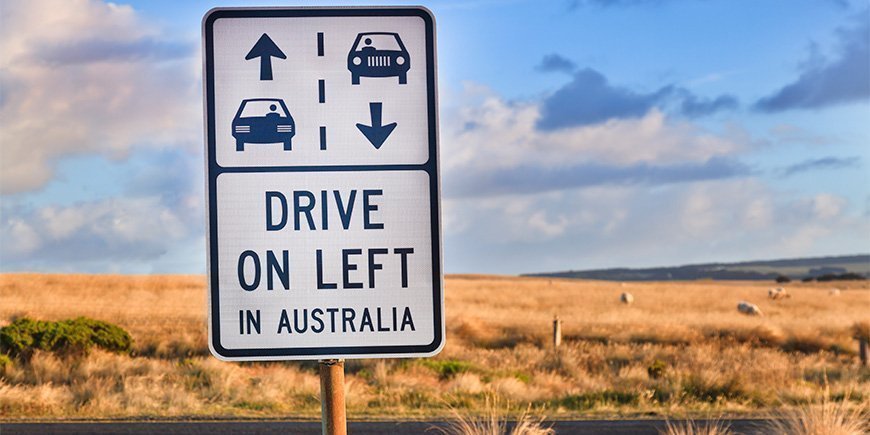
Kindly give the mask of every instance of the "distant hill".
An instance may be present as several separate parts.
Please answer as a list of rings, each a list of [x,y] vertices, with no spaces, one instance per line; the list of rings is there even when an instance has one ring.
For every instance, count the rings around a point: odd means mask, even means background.
[[[624,268],[528,274],[523,276],[550,277],[620,281],[655,281],[708,279],[721,280],[774,280],[777,276],[784,275],[794,280],[798,280],[832,274],[854,273],[866,277],[870,277],[870,254],[844,256],[807,258],[731,263],[717,263],[636,269]]]

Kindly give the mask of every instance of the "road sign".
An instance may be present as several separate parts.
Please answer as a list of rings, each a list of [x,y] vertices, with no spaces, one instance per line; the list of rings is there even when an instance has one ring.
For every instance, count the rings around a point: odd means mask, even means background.
[[[209,292],[209,342],[213,355],[226,360],[312,359],[428,356],[438,353],[444,342],[434,18],[426,8],[221,8],[210,11],[203,20]]]

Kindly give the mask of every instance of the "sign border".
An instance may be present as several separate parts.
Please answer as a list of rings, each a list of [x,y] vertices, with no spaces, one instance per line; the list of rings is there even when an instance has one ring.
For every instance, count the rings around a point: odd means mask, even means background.
[[[209,317],[208,326],[210,352],[219,359],[229,361],[282,360],[305,360],[339,358],[389,358],[434,356],[443,349],[445,342],[442,241],[441,237],[438,115],[435,19],[431,11],[421,6],[402,7],[313,7],[213,8],[202,19],[205,153],[206,215]],[[227,349],[220,342],[220,325],[218,264],[217,203],[217,177],[223,173],[258,172],[347,172],[370,171],[406,171],[423,170],[429,175],[434,338],[430,344],[420,345],[352,346]],[[286,18],[309,17],[408,17],[421,17],[425,27],[427,67],[427,95],[429,158],[424,164],[390,165],[283,166],[265,167],[223,167],[216,162],[214,91],[214,22],[223,18]]]

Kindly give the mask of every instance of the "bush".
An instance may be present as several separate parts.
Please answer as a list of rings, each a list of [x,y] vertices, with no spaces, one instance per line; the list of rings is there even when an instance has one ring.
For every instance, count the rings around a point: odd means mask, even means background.
[[[851,330],[853,338],[860,340],[865,340],[870,341],[870,322],[865,321],[863,322],[857,322],[851,326]]]
[[[686,380],[683,385],[683,391],[686,396],[705,402],[711,403],[715,403],[728,400],[734,400],[746,397],[746,392],[738,379],[732,378],[717,380],[709,380],[693,375]]]
[[[775,282],[778,283],[787,283],[791,282],[791,278],[787,277],[789,276],[782,275],[780,275],[776,277]]]
[[[9,356],[4,354],[0,354],[0,377],[5,376],[6,372],[12,365],[12,361]]]
[[[422,365],[427,367],[436,371],[442,379],[448,379],[453,377],[458,374],[470,371],[473,367],[470,363],[456,360],[422,360]]]
[[[0,344],[9,354],[27,357],[35,350],[42,350],[65,354],[85,354],[94,346],[113,352],[130,352],[132,345],[132,339],[128,332],[118,326],[105,322],[84,317],[59,321],[43,321],[33,320],[25,317],[16,320],[11,324],[0,329]]]
[[[663,360],[656,359],[651,362],[647,368],[648,376],[652,379],[658,379],[662,377],[666,371],[667,365]]]
[[[640,400],[640,394],[635,392],[618,391],[608,390],[590,392],[580,394],[568,395],[555,401],[555,404],[571,410],[589,410],[594,408],[599,405],[634,406],[638,404]]]

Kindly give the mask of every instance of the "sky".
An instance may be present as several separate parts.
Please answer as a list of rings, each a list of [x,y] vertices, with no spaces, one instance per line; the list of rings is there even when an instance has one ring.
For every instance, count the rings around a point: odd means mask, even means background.
[[[436,16],[441,142],[443,255],[445,272],[510,274],[609,267],[636,267],[863,253],[870,252],[870,5],[866,0],[576,0],[528,1],[451,0],[424,3]],[[0,271],[111,273],[205,273],[201,18],[211,7],[254,5],[247,2],[196,1],[4,0],[0,3]]]

